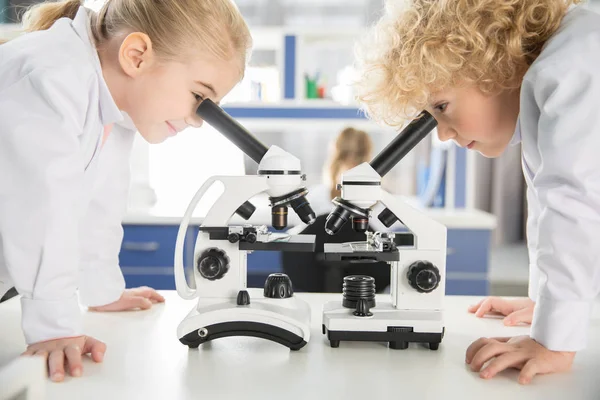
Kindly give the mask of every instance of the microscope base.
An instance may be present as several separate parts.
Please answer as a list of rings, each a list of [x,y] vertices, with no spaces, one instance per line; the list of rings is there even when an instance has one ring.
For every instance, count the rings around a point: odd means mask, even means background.
[[[322,331],[330,342],[331,347],[335,348],[339,347],[340,341],[359,341],[388,342],[391,349],[407,349],[410,343],[426,343],[431,350],[437,350],[443,338],[445,329],[442,318],[442,312],[438,310],[400,310],[393,307],[390,302],[377,303],[376,307],[371,309],[372,316],[362,317],[353,315],[354,309],[343,307],[341,302],[331,302],[324,305]]]
[[[200,299],[197,307],[193,309],[180,324],[177,331],[180,342],[192,348],[196,348],[201,344],[219,338],[234,336],[248,336],[270,340],[285,346],[293,350],[299,350],[307,344],[310,338],[310,308],[308,304],[294,296],[286,299],[265,298],[260,291],[247,290],[250,294],[250,305],[237,305],[236,298]]]
[[[250,336],[270,340],[285,346],[293,350],[298,350],[305,346],[307,343],[303,338],[293,333],[271,325],[252,322],[237,321],[235,322],[226,322],[207,326],[204,328],[208,332],[212,332],[201,338],[198,331],[193,331],[181,338],[180,341],[191,348],[197,348],[201,344],[215,339],[232,336]]]

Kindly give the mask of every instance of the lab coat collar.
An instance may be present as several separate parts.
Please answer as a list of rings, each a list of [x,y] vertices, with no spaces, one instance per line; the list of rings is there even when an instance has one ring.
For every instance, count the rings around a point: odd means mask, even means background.
[[[511,137],[510,145],[513,146],[519,144],[521,141],[521,134],[520,123],[520,119],[518,116],[516,124],[515,131],[512,138]]]
[[[115,124],[119,126],[120,126],[128,130],[133,131],[137,131],[137,129],[131,118],[126,112],[122,112],[122,115],[123,119]]]
[[[100,62],[97,51],[93,42],[90,26],[90,20],[88,10],[81,6],[72,22],[72,27],[83,42],[89,52],[98,75],[99,87],[99,94],[100,116],[102,124],[107,125],[123,120],[123,116],[112,96],[104,79]]]

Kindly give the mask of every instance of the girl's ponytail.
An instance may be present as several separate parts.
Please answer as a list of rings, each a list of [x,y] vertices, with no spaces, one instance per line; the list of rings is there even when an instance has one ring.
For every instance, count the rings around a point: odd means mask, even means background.
[[[51,2],[44,2],[29,8],[23,16],[23,24],[25,31],[29,32],[49,29],[58,19],[65,17],[73,19],[82,4],[81,0],[63,0],[65,1]]]

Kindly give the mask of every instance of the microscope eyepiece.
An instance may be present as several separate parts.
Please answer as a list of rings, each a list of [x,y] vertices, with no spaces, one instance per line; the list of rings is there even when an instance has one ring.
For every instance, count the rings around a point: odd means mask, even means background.
[[[387,145],[370,163],[373,169],[382,177],[384,176],[418,144],[437,126],[437,122],[433,116],[424,110],[414,119],[396,136],[394,140]]]
[[[228,139],[253,160],[258,164],[269,149],[264,145],[241,125],[229,115],[218,105],[213,102],[209,99],[205,99],[200,104],[196,110],[196,114],[218,131]]]

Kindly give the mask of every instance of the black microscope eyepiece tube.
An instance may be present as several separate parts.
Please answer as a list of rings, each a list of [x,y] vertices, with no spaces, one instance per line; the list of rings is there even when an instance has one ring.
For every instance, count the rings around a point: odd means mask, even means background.
[[[260,163],[268,148],[229,115],[220,107],[209,99],[205,99],[198,107],[196,111],[197,115],[226,137],[242,151],[257,163]]]
[[[395,165],[437,126],[437,122],[431,114],[424,110],[399,133],[393,141],[388,144],[370,163],[371,167],[382,177],[388,173]]]

